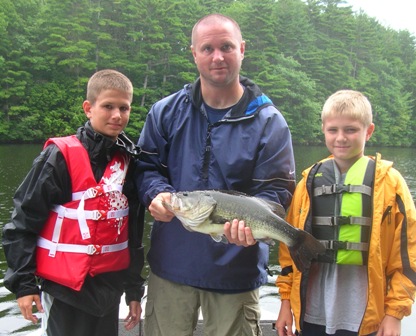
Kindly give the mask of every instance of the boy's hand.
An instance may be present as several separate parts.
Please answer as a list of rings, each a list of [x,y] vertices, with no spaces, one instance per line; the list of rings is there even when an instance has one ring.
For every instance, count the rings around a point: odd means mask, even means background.
[[[17,301],[19,307],[22,314],[25,319],[32,321],[35,325],[38,321],[38,317],[32,313],[33,306],[33,302],[34,302],[38,311],[38,312],[42,313],[44,312],[43,307],[41,303],[40,297],[37,293],[36,295],[29,295],[18,298]]]
[[[401,334],[401,320],[389,315],[385,315],[381,323],[378,331],[376,335],[377,336],[400,336]]]
[[[292,329],[293,323],[293,315],[291,310],[290,301],[288,300],[282,300],[281,302],[281,306],[278,318],[277,319],[275,325],[276,332],[278,336],[293,336],[295,335]]]
[[[231,224],[229,221],[224,224],[224,233],[227,238],[229,242],[237,245],[247,247],[256,244],[257,240],[253,237],[251,229],[248,227],[246,227],[244,221],[239,221],[238,219],[234,219]]]
[[[137,301],[131,301],[129,304],[129,312],[128,316],[124,319],[125,325],[125,329],[129,331],[130,330],[131,330],[140,322],[141,318],[142,309],[141,307],[141,303]]]

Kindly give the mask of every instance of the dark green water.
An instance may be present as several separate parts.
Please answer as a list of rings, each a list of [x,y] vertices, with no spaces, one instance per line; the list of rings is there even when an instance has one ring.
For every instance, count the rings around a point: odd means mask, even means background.
[[[41,145],[0,145],[0,228],[9,221],[12,210],[12,198],[15,190],[25,176],[31,165],[34,159],[39,153],[42,147]],[[37,328],[27,321],[22,318],[13,295],[4,288],[2,284],[5,271],[7,267],[4,258],[2,249],[0,247],[0,270],[1,274],[0,283],[0,335],[25,335],[28,331]],[[366,154],[374,154],[376,151],[382,153],[384,159],[390,160],[394,162],[394,166],[400,171],[406,180],[412,193],[414,199],[416,199],[416,167],[415,163],[416,149],[386,148],[380,148],[368,148]],[[328,155],[328,153],[325,147],[310,146],[295,146],[295,154],[297,169],[297,179],[299,180],[303,169],[309,166],[318,160]],[[272,270],[276,263],[276,252],[274,248],[271,248],[270,259],[270,265]],[[148,233],[150,228],[151,218],[148,217],[144,244],[148,246]],[[403,336],[411,336],[404,333]]]

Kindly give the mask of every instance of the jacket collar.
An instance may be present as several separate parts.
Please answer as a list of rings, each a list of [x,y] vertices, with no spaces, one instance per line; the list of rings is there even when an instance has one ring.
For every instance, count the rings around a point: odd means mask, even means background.
[[[240,84],[244,87],[244,91],[243,95],[237,104],[232,108],[230,113],[225,116],[225,119],[233,120],[234,119],[246,118],[255,115],[258,110],[260,106],[273,105],[270,99],[262,93],[260,89],[256,84],[246,77],[240,76]],[[192,102],[199,110],[201,110],[203,102],[201,91],[201,83],[199,77],[194,83],[189,85],[187,89],[191,91]]]
[[[140,154],[140,150],[127,136],[124,131],[120,133],[116,141],[101,134],[97,132],[92,128],[91,124],[88,120],[84,126],[79,128],[77,132],[77,137],[83,144],[87,149],[90,154],[91,159],[97,159],[101,156],[105,155],[109,159],[111,157],[113,152],[118,149],[128,153],[131,155],[136,156]]]

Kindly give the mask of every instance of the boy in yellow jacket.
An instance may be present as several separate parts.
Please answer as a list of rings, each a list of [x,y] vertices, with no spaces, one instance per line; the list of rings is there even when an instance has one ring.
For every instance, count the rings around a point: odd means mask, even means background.
[[[326,253],[318,258],[307,272],[301,273],[296,268],[285,245],[280,243],[279,260],[282,270],[276,282],[282,302],[276,326],[279,335],[294,335],[292,328],[294,320],[297,332],[303,336],[330,335],[346,336],[359,335],[400,335],[402,317],[410,315],[416,288],[416,212],[414,202],[404,179],[389,161],[381,160],[380,153],[373,157],[364,155],[365,144],[374,132],[371,104],[361,92],[349,90],[341,90],[330,96],[324,105],[321,117],[326,146],[332,155],[305,170],[302,179],[296,189],[286,220],[296,227],[310,232],[325,245]]]

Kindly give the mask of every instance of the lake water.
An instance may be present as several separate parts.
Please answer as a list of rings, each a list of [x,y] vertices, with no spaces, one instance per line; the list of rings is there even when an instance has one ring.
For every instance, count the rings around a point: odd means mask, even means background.
[[[10,219],[12,208],[12,198],[15,190],[26,174],[30,167],[34,158],[38,155],[42,147],[41,145],[0,145],[0,230]],[[0,282],[0,336],[12,335],[17,336],[22,336],[37,328],[27,321],[22,318],[13,294],[3,287],[3,278],[7,267],[2,249],[0,246],[0,269],[1,273]],[[366,154],[372,154],[376,152],[382,153],[384,159],[390,160],[394,162],[394,166],[402,173],[408,184],[414,200],[416,199],[416,168],[414,159],[416,155],[416,149],[386,148],[375,147],[367,149]],[[328,154],[326,148],[315,146],[295,146],[295,152],[298,181],[302,170]],[[414,312],[411,316],[404,319],[402,325],[402,336],[412,336],[416,335],[416,313]],[[278,268],[276,264],[276,250],[272,248],[270,254],[270,267],[272,271]],[[148,246],[148,235],[151,223],[151,219],[147,217],[144,245]],[[276,309],[276,318],[278,312]]]

